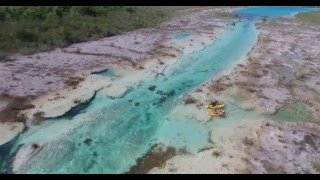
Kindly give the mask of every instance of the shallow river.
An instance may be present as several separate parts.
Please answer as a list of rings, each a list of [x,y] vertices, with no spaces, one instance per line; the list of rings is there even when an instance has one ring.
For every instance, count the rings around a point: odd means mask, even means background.
[[[209,130],[209,126],[220,125],[216,123],[201,123],[168,116],[171,110],[182,101],[183,96],[195,87],[234,65],[249,52],[256,41],[258,32],[255,28],[256,18],[244,18],[234,26],[231,25],[224,30],[220,37],[202,50],[189,54],[185,54],[174,64],[166,68],[163,75],[156,77],[149,77],[137,86],[132,88],[125,96],[115,99],[110,99],[102,92],[98,92],[93,100],[78,113],[68,117],[63,117],[45,122],[38,127],[34,127],[22,134],[8,145],[0,147],[0,156],[13,157],[17,150],[35,142],[46,144],[42,150],[19,168],[15,173],[125,173],[135,164],[137,159],[145,154],[153,144],[160,142],[178,148],[184,147],[191,152],[195,152],[207,144]],[[288,15],[298,11],[305,11],[305,8],[281,8],[273,7],[271,16]],[[261,12],[265,17],[271,14],[264,8],[260,7],[241,10],[236,12],[250,16],[257,16],[257,12]],[[230,111],[230,117],[223,122],[225,123],[247,113],[234,105],[230,105],[227,110]],[[9,164],[11,158],[3,158],[2,163],[2,172],[10,172]],[[176,38],[181,39],[187,35],[176,35]],[[97,76],[111,75],[102,73]]]

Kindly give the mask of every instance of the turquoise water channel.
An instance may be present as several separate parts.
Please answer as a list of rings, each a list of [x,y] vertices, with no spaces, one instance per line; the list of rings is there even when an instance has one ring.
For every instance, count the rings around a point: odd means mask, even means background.
[[[245,8],[234,11],[234,13],[242,15],[245,15],[254,17],[258,16],[259,17],[263,16],[270,17],[289,16],[293,16],[295,14],[299,12],[318,11],[320,11],[320,8],[312,8],[297,6],[257,6],[253,7]]]
[[[182,99],[190,90],[226,69],[235,64],[249,52],[256,40],[258,33],[255,27],[256,20],[245,20],[227,28],[216,41],[200,51],[189,54],[184,54],[178,62],[168,67],[163,76],[149,77],[143,82],[129,91],[126,95],[120,98],[110,99],[101,91],[97,93],[94,99],[83,108],[79,114],[67,118],[63,116],[57,119],[44,122],[39,126],[33,127],[16,139],[10,148],[6,147],[6,151],[10,152],[12,157],[19,148],[26,148],[35,142],[45,144],[40,152],[32,156],[30,160],[22,164],[14,173],[125,173],[136,163],[137,158],[142,157],[150,148],[154,144],[160,141],[179,148],[184,147],[190,151],[194,152],[206,145],[209,133],[208,124],[167,116],[176,105],[180,104]],[[213,126],[233,120],[240,116],[245,116],[246,112],[238,108],[234,105],[230,105],[227,110],[231,112],[230,117],[223,122],[214,122],[209,125]],[[2,172],[10,171],[9,161],[2,161]],[[95,75],[103,75],[111,73],[106,71]]]

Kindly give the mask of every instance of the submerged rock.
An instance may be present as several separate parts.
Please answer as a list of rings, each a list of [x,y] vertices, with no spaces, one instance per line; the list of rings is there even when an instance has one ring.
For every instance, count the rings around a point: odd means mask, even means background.
[[[88,138],[84,140],[84,143],[87,145],[91,145],[92,143],[92,139],[90,138]]]
[[[153,85],[148,88],[150,91],[153,91],[157,88],[155,87],[157,86]]]
[[[163,91],[159,90],[156,92],[156,93],[160,95],[163,95],[164,94]]]
[[[39,148],[39,145],[35,143],[33,143],[32,146],[33,149],[35,149]]]

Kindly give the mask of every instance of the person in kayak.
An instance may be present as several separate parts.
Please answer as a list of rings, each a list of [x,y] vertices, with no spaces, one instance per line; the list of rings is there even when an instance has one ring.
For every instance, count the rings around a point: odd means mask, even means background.
[[[216,99],[214,99],[211,103],[212,106],[216,106],[218,103]]]
[[[219,114],[220,116],[224,116],[225,115],[225,111],[222,109],[220,109]]]

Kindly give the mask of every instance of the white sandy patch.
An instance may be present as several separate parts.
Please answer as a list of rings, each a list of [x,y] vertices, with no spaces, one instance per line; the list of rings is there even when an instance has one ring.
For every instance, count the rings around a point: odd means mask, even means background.
[[[260,125],[260,121],[253,121],[249,119],[239,119],[240,122],[238,123],[229,124],[226,126],[213,127],[211,135],[211,139],[214,144],[213,144],[211,149],[205,150],[195,155],[179,155],[175,156],[166,162],[166,166],[162,169],[156,167],[150,170],[148,173],[154,174],[173,173],[178,174],[185,173],[189,174],[194,173],[200,174],[223,173],[247,173],[247,168],[246,163],[243,159],[247,158],[245,151],[246,147],[242,144],[242,140],[246,137],[257,139],[257,135],[255,131]]]
[[[0,123],[0,145],[4,144],[10,141],[11,140],[21,132],[22,132],[24,128],[24,124],[22,123],[11,122],[8,122],[4,123]]]
[[[75,89],[71,88],[71,87],[45,95],[39,98],[32,102],[35,106],[35,108],[25,111],[24,113],[29,119],[33,119],[33,114],[37,112],[44,112],[44,118],[56,117],[62,115],[73,107],[77,105],[76,101],[80,102],[84,102],[90,99],[94,95],[96,91],[111,84],[111,79],[107,77],[88,76],[84,81],[79,83],[78,87]]]
[[[38,151],[32,148],[32,145],[27,145],[29,146],[24,146],[19,150],[14,159],[12,167],[12,171],[16,172],[21,166],[29,160],[32,156],[38,152]],[[43,145],[39,143],[38,145]]]

